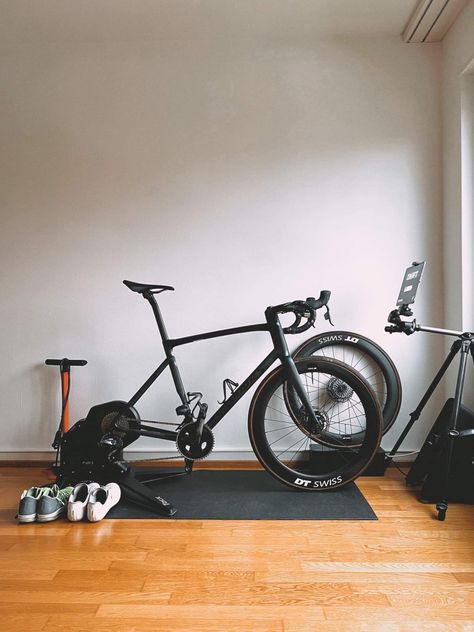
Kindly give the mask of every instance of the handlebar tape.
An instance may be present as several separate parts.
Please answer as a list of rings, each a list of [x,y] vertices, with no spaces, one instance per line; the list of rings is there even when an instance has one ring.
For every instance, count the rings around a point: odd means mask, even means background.
[[[302,318],[300,314],[295,312],[294,313],[295,317],[295,321],[289,326],[285,328],[283,328],[283,332],[286,334],[293,334],[297,331]]]
[[[302,333],[307,330],[311,327],[313,326],[313,322],[310,318],[305,324],[299,327],[298,326],[294,332],[294,333],[298,334]]]

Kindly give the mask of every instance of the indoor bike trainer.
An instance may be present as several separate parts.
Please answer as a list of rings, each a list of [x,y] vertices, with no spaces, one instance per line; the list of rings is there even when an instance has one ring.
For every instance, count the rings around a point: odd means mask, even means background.
[[[460,412],[462,408],[465,416],[470,414],[462,406],[462,401],[468,356],[474,360],[474,333],[450,330],[420,325],[415,320],[402,320],[402,317],[410,317],[414,315],[409,305],[414,303],[418,287],[422,277],[425,262],[414,263],[406,270],[397,302],[398,307],[389,314],[388,321],[392,324],[385,327],[385,331],[392,333],[404,333],[408,335],[421,331],[456,338],[446,358],[416,408],[410,415],[409,421],[390,452],[386,456],[387,466],[396,454],[406,436],[414,424],[419,418],[424,408],[454,359],[459,355],[459,362],[454,399],[446,403],[443,414],[446,419],[445,428],[440,430],[442,419],[438,418],[438,434],[429,436],[426,443],[412,469],[407,476],[407,484],[415,484],[421,482],[428,472],[430,456],[439,440],[443,441],[443,473],[438,479],[437,489],[430,492],[435,495],[436,508],[439,520],[444,520],[448,506],[448,500],[450,496],[451,475],[453,466],[453,455],[458,442],[474,437],[474,427],[459,427]],[[463,484],[473,486],[473,480],[466,480]]]

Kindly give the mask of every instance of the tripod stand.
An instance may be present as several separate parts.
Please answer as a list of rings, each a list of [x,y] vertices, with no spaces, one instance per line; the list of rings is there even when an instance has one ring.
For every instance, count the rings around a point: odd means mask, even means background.
[[[412,313],[407,304],[391,312],[388,319],[393,325],[384,328],[390,333],[401,332],[409,335],[417,331],[422,331],[456,337],[457,339],[452,345],[449,353],[415,410],[410,415],[410,420],[390,452],[386,457],[387,465],[392,460],[409,431],[418,418],[442,378],[458,353],[460,354],[460,358],[456,384],[454,401],[450,417],[447,435],[447,448],[445,456],[445,468],[440,497],[436,505],[439,520],[444,520],[448,506],[448,500],[450,477],[454,446],[454,442],[474,435],[474,428],[458,430],[458,419],[464,386],[468,357],[469,353],[474,362],[474,333],[448,330],[418,325],[415,320],[411,321],[401,321],[401,315],[411,317]]]

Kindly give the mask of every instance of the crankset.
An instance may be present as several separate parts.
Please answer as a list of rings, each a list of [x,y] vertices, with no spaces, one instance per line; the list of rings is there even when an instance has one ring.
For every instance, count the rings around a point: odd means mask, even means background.
[[[214,445],[214,436],[212,430],[205,423],[202,428],[200,433],[199,428],[200,424],[195,422],[190,422],[182,426],[178,433],[176,444],[178,450],[186,459],[193,460],[201,460],[207,457],[212,450]]]

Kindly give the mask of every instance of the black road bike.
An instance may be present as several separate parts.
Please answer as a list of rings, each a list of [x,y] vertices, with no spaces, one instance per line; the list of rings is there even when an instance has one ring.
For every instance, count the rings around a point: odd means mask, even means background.
[[[268,369],[278,360],[281,364],[266,375],[257,388],[249,407],[248,428],[251,444],[256,456],[264,468],[279,481],[293,488],[308,491],[335,489],[343,486],[361,474],[371,461],[380,443],[382,426],[381,408],[370,386],[356,370],[336,359],[316,356],[294,361],[288,349],[285,334],[300,334],[314,324],[317,310],[328,305],[330,291],[322,291],[319,297],[267,307],[264,323],[214,331],[174,339],[169,337],[155,295],[174,288],[163,285],[153,285],[124,281],[125,285],[148,301],[153,311],[164,348],[165,359],[128,401],[114,401],[92,407],[85,419],[78,421],[61,439],[56,473],[61,482],[94,479],[120,482],[124,495],[160,513],[171,515],[176,511],[171,505],[147,489],[145,483],[163,478],[165,474],[153,478],[148,470],[139,472],[124,461],[123,450],[142,435],[173,442],[184,461],[184,473],[191,473],[194,460],[205,458],[212,450],[214,443],[213,429],[230,410]],[[224,400],[213,414],[208,418],[208,405],[202,401],[202,393],[186,392],[173,352],[174,347],[213,338],[258,331],[270,333],[274,348],[239,386],[230,379],[224,380]],[[166,369],[170,370],[179,401],[176,411],[179,421],[167,423],[140,419],[134,405]],[[290,326],[282,327],[279,316],[290,313],[296,318]]]

